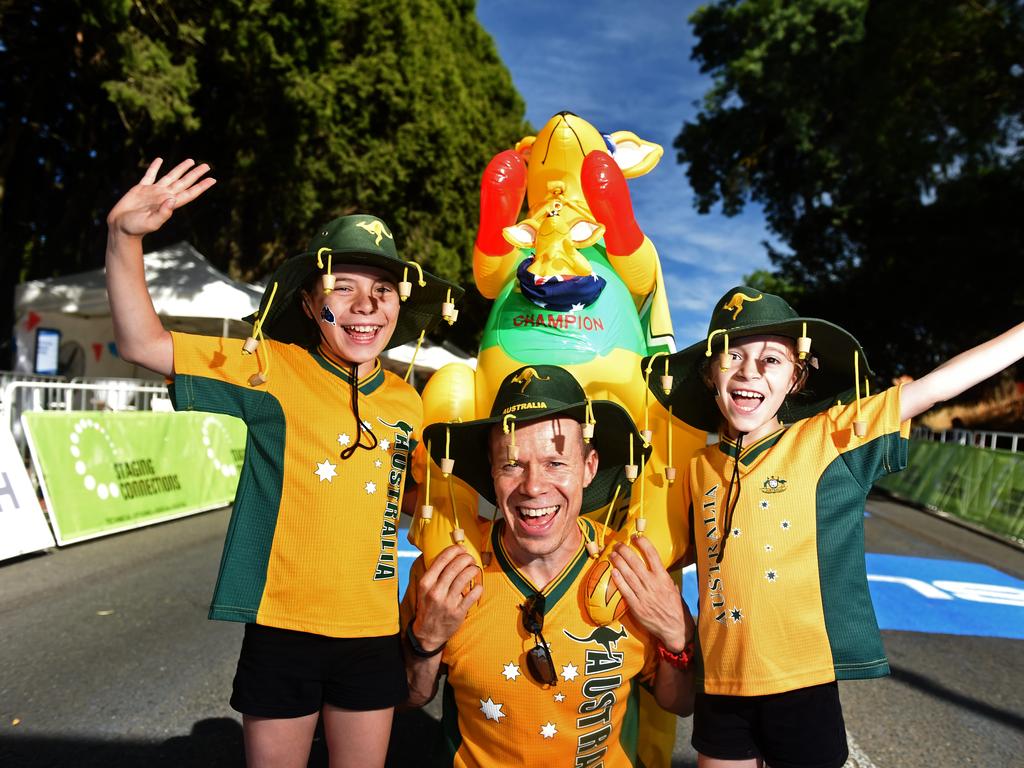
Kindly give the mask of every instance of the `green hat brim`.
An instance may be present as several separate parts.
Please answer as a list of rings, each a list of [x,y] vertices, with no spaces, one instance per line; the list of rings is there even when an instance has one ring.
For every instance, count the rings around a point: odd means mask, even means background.
[[[262,323],[263,334],[277,341],[308,347],[315,346],[320,338],[316,323],[303,312],[299,297],[302,286],[315,274],[324,272],[317,264],[317,254],[310,251],[291,257],[274,272],[269,281],[258,311],[243,319],[251,323],[259,317],[263,317],[275,282],[278,286],[268,313]],[[441,321],[442,304],[447,300],[450,292],[451,301],[456,302],[464,293],[463,288],[423,271],[423,285],[419,285],[419,272],[409,266],[409,278],[412,283],[411,296],[401,303],[395,330],[385,349],[390,349],[418,339],[422,331],[431,332]],[[397,283],[402,279],[404,269],[408,266],[405,262],[380,253],[371,253],[356,249],[335,249],[331,251],[332,268],[348,265],[376,266],[392,275]],[[322,257],[326,264],[327,254],[324,250]]]
[[[596,427],[590,443],[597,450],[599,459],[598,468],[591,483],[584,489],[580,514],[585,514],[601,508],[612,501],[617,487],[630,485],[625,475],[625,466],[629,461],[629,443],[626,438],[631,435],[634,442],[634,461],[639,465],[641,458],[648,459],[652,448],[643,448],[643,441],[631,417],[624,408],[610,401],[596,400],[590,402]],[[468,422],[431,424],[424,431],[424,439],[430,446],[431,459],[438,465],[445,456],[446,430],[450,430],[448,457],[454,460],[454,475],[465,482],[493,505],[496,501],[490,459],[490,436],[493,426],[501,426],[503,417],[499,415]],[[543,419],[567,417],[581,423],[585,421],[586,403],[580,402],[554,407],[526,417],[520,414],[516,420],[516,427]]]
[[[730,345],[745,337],[764,335],[784,336],[794,340],[803,335],[803,323],[807,324],[807,335],[812,341],[808,360],[816,359],[817,367],[811,365],[805,385],[799,393],[787,397],[777,416],[786,425],[824,411],[839,401],[848,402],[854,398],[854,351],[859,352],[860,377],[870,377],[872,373],[860,344],[849,332],[834,324],[818,318],[795,317],[781,322],[732,326],[728,331]],[[702,364],[707,358],[707,339],[668,356],[668,369],[673,378],[673,389],[666,395],[660,384],[660,377],[664,372],[664,358],[654,359],[648,387],[663,406],[672,408],[673,415],[695,428],[711,432],[718,431],[723,416],[700,372]],[[712,357],[723,349],[723,337],[717,334],[712,343]],[[652,358],[648,357],[641,363],[644,371]]]

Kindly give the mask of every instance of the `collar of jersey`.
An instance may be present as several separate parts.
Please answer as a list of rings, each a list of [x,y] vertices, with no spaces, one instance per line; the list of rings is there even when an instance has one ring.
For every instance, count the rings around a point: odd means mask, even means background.
[[[545,596],[545,616],[567,591],[589,560],[585,543],[596,539],[596,532],[593,524],[590,520],[580,517],[578,523],[583,536],[578,550],[558,576],[542,591],[537,589],[528,578],[514,564],[504,546],[502,534],[505,528],[504,520],[498,521],[492,528],[492,545],[496,561],[505,575],[525,599],[540,591]]]
[[[775,432],[749,445],[744,445],[739,454],[739,460],[741,464],[749,466],[754,460],[776,444],[785,432],[785,426]],[[737,457],[737,442],[720,432],[718,446],[719,450],[727,456],[734,459]]]
[[[350,371],[351,364],[342,360],[322,346],[310,351],[311,356],[323,369],[339,378],[347,384],[351,384],[353,380]],[[380,386],[384,380],[384,372],[379,359],[375,363],[374,369],[367,375],[359,379],[358,388],[361,394],[368,395]]]

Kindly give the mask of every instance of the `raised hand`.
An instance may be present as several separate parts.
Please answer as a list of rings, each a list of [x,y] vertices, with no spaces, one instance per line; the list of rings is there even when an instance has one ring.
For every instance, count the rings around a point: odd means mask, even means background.
[[[211,168],[205,163],[196,166],[192,159],[183,161],[158,180],[157,175],[162,165],[162,159],[157,158],[150,165],[141,180],[122,197],[108,214],[107,223],[111,236],[122,235],[139,238],[156,231],[170,218],[174,210],[193,201],[216,183],[214,178],[205,176]]]
[[[694,622],[682,600],[679,588],[662,565],[657,550],[647,538],[637,536],[632,540],[644,557],[622,544],[617,544],[610,556],[614,570],[612,576],[630,611],[635,620],[662,643],[665,648],[674,653],[680,652],[694,633]]]

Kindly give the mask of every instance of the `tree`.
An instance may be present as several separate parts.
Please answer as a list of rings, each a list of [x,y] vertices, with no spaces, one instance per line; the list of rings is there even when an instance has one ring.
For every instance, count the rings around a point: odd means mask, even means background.
[[[715,80],[695,121],[685,124],[674,143],[703,213],[718,204],[731,215],[753,200],[763,205],[770,228],[788,248],[770,251],[773,283],[804,313],[826,317],[849,328],[865,344],[874,370],[885,378],[902,373],[921,375],[941,360],[1017,323],[1024,314],[1024,173],[1024,74],[1019,53],[1024,49],[1024,6],[1013,0],[869,2],[865,0],[728,0],[701,8],[691,18],[698,40],[692,55]]]
[[[216,264],[239,279],[257,279],[306,245],[316,224],[359,209],[375,213],[392,225],[402,255],[447,278],[471,285],[471,248],[476,219],[479,176],[490,156],[525,134],[524,107],[491,40],[475,19],[474,3],[463,0],[293,0],[289,2],[166,0],[78,0],[62,4],[7,4],[0,29],[0,74],[10,86],[0,106],[4,134],[0,158],[0,236],[3,258],[0,291],[23,279],[75,272],[102,264],[106,213],[120,193],[140,177],[146,162],[158,154],[173,162],[189,156],[209,161],[220,183],[200,204],[184,209],[147,247],[189,239]],[[486,312],[477,294],[448,338],[472,348]],[[0,299],[0,307],[11,308],[10,293]]]

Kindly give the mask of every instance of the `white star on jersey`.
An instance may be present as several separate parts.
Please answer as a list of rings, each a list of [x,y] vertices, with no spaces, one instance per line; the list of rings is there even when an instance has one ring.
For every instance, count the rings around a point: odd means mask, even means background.
[[[382,451],[388,451],[390,448],[390,442],[387,438],[383,438],[379,440],[379,446]]]
[[[377,468],[381,468],[382,466],[382,462],[379,460],[375,460],[374,462],[374,466]]]
[[[336,475],[336,465],[332,464],[329,460],[325,459],[323,463],[317,463],[317,470],[313,473],[319,476],[321,482],[325,480],[331,482]]]
[[[552,738],[558,732],[555,724],[549,722],[541,727],[540,732],[542,736],[546,739]]]
[[[371,495],[375,493],[377,489],[377,487],[375,483],[371,481],[367,481],[364,486],[365,492]]]
[[[510,662],[504,666],[502,674],[506,680],[514,680],[522,674],[519,667],[511,662]]]
[[[562,676],[565,681],[572,681],[578,676],[579,672],[577,667],[574,664],[570,663],[562,667]]]
[[[338,435],[337,442],[343,447],[348,445],[351,441],[350,436],[346,433],[342,433]]]
[[[507,715],[500,710],[503,705],[504,704],[492,702],[494,701],[489,697],[486,701],[480,700],[481,705],[480,710],[485,716],[486,720],[493,720],[496,722],[500,722],[500,718],[505,717]]]
[[[559,692],[559,693],[555,694],[553,698],[554,698],[554,701],[560,703],[564,701],[566,697],[563,693]]]

